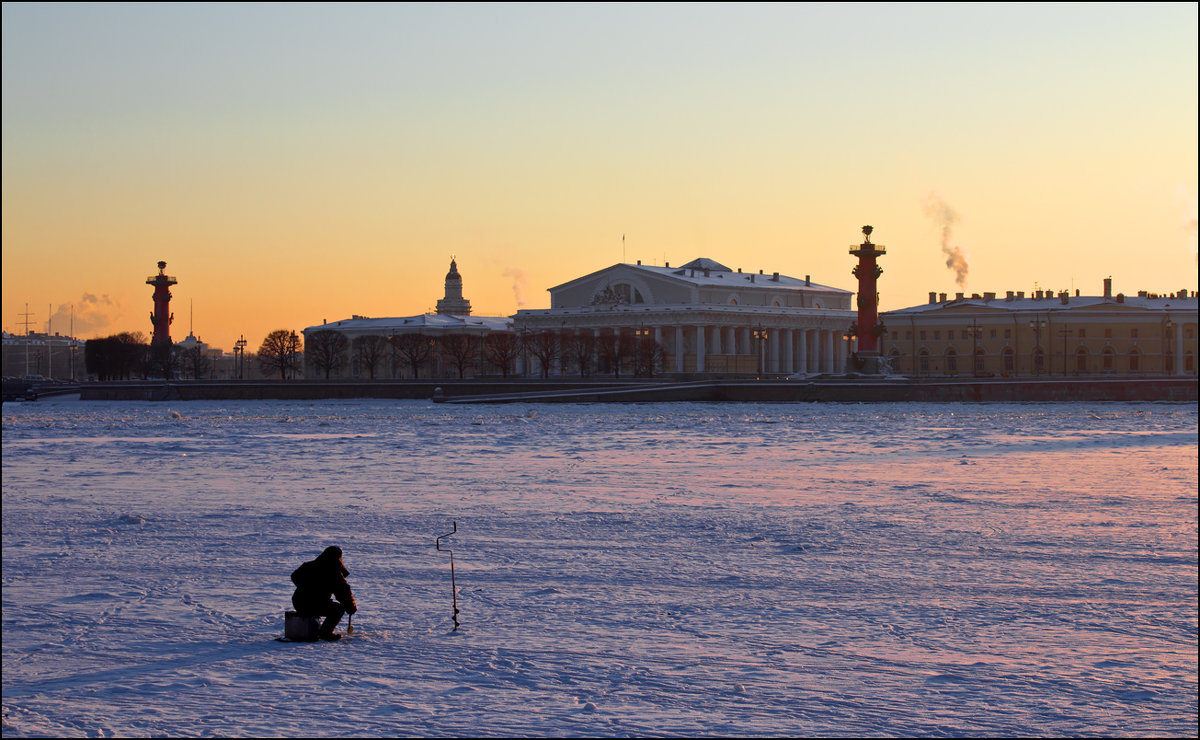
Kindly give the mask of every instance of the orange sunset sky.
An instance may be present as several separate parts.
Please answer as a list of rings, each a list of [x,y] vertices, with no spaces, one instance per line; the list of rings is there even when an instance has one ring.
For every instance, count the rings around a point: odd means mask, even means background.
[[[1096,295],[1109,275],[1120,292],[1197,289],[1197,4],[600,4],[277,4],[3,4],[3,327],[10,332],[51,329],[87,338],[128,329],[150,333],[151,287],[143,283],[162,259],[175,277],[173,339],[194,333],[227,352],[243,333],[253,349],[267,333],[360,315],[397,317],[432,310],[453,254],[476,314],[502,315],[550,305],[546,288],[625,260],[677,264],[703,256],[746,270],[776,271],[853,291],[849,248],[868,222],[888,251],[880,284],[883,311],[925,302],[928,292],[1076,289]],[[947,267],[944,247],[959,247],[969,268],[963,280]]]

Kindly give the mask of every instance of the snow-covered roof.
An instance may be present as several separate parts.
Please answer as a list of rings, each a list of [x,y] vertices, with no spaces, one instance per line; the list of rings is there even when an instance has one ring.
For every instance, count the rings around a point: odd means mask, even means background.
[[[1193,296],[1155,296],[1145,295],[1116,297],[1094,296],[1068,296],[1065,304],[1059,295],[1049,295],[1042,298],[1031,297],[1017,298],[998,297],[994,298],[982,298],[974,297],[924,304],[883,312],[887,316],[904,316],[926,314],[944,311],[974,311],[1035,312],[1044,313],[1102,309],[1113,310],[1198,311],[1198,299]]]
[[[442,333],[458,331],[512,331],[512,319],[508,317],[464,316],[426,313],[414,316],[373,318],[360,316],[308,327],[303,331],[308,332],[324,330],[358,333],[375,333],[382,334],[419,331]]]
[[[548,289],[552,292],[591,279],[611,270],[630,269],[699,287],[720,287],[744,289],[762,289],[792,291],[819,291],[823,293],[837,293],[850,294],[854,292],[815,283],[809,279],[797,278],[777,273],[757,273],[734,271],[709,258],[698,258],[681,267],[675,267],[620,263],[572,280]]]

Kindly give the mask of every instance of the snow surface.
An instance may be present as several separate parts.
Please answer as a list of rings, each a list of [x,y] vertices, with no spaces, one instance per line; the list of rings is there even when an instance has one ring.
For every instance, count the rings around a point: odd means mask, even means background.
[[[1197,724],[1197,408],[1191,404],[707,404],[444,406],[415,401],[119,403],[52,399],[3,406],[3,734],[113,736],[581,736],[758,735],[795,736],[1194,735]],[[353,637],[334,644],[278,643],[291,593],[289,572],[331,543],[341,545],[360,607]],[[451,525],[462,629],[452,633],[449,554],[433,547]]]

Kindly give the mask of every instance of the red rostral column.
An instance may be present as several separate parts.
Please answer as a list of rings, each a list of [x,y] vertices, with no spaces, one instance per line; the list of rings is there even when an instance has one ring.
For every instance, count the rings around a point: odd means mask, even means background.
[[[878,322],[878,303],[877,280],[883,271],[876,263],[876,258],[886,253],[885,247],[871,243],[870,236],[873,230],[871,225],[862,226],[865,241],[859,245],[850,247],[849,253],[858,256],[860,262],[853,268],[852,273],[858,280],[858,296],[857,300],[858,314],[856,331],[859,357],[878,356],[879,339],[882,329]]]
[[[158,275],[149,277],[145,283],[156,287],[153,295],[154,307],[154,312],[150,315],[153,331],[152,345],[158,345],[165,342],[168,346],[171,342],[169,328],[173,320],[173,315],[169,310],[169,303],[172,297],[168,287],[177,284],[177,280],[165,274],[166,261],[160,261],[157,263],[159,271]]]

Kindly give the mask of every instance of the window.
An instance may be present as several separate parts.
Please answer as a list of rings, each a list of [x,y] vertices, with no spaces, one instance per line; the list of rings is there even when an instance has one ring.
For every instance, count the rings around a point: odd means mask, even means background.
[[[1004,339],[1008,340],[1011,339],[1011,329],[1005,329],[1004,332]]]
[[[1006,374],[1013,374],[1015,367],[1015,353],[1011,347],[1006,347],[1003,351],[1003,369]]]
[[[1140,354],[1137,349],[1134,349],[1129,352],[1128,361],[1129,370],[1130,374],[1139,372],[1140,368]]]
[[[1078,329],[1078,337],[1081,338],[1085,338],[1086,336],[1086,329],[1082,328]]]
[[[919,330],[919,339],[921,340],[925,340],[927,339],[926,332],[925,330],[921,330],[920,332]]]
[[[957,354],[954,348],[952,347],[946,350],[945,358],[946,368],[946,374],[952,375],[957,373]]]
[[[984,372],[985,356],[985,352],[983,348],[977,348],[974,359],[974,373],[979,374]]]
[[[1110,373],[1114,371],[1115,352],[1112,347],[1105,347],[1102,353],[1102,370],[1106,373]]]
[[[961,333],[961,340],[965,340],[969,338],[969,335],[968,330],[963,329]]]
[[[1135,339],[1138,338],[1138,328],[1135,327],[1130,329],[1130,337]]]
[[[1112,338],[1112,330],[1111,328],[1108,328],[1104,329],[1104,338]]]
[[[1192,351],[1187,351],[1184,356],[1185,372],[1189,374],[1195,374],[1195,359]]]
[[[997,331],[995,329],[991,329],[993,330],[990,330],[990,338],[992,339],[996,339],[997,335]]]
[[[929,355],[928,350],[922,349],[919,354],[919,370],[920,374],[925,375],[929,374],[930,370]]]
[[[940,330],[935,330],[933,334],[934,334],[933,338],[935,339],[933,340],[940,340],[941,338],[941,334]]]
[[[1045,354],[1042,348],[1040,346],[1034,348],[1032,355],[1035,376],[1045,373]]]
[[[1077,374],[1085,374],[1088,370],[1088,353],[1086,348],[1080,347],[1076,352],[1076,370]]]
[[[912,338],[912,331],[910,330],[905,332],[905,339],[911,340]]]

